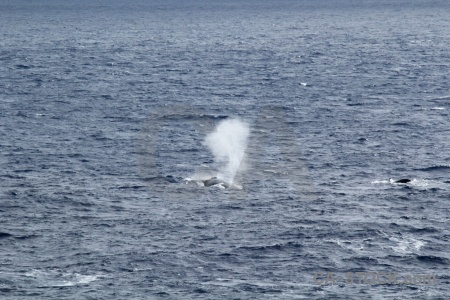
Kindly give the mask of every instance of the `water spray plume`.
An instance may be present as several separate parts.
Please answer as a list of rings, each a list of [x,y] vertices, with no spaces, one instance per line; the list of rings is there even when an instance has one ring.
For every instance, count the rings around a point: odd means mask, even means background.
[[[216,178],[223,180],[231,185],[242,164],[247,146],[247,139],[249,135],[249,128],[248,124],[238,119],[231,119],[220,122],[215,131],[211,133],[206,137],[205,142],[213,154],[216,162],[221,165]]]

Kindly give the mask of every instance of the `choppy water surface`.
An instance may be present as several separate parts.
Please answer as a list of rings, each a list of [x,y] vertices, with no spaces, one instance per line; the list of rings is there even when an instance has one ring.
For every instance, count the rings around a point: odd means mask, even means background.
[[[0,295],[2,299],[419,299],[445,299],[449,293],[449,209],[450,189],[449,121],[450,7],[447,1],[313,1],[256,1],[243,4],[237,1],[168,1],[96,2],[29,1],[0,1]],[[243,190],[225,190],[186,184],[183,179],[199,172],[208,172],[218,167],[203,140],[221,120],[240,118],[251,126],[245,171],[236,178]],[[348,272],[398,273],[400,284],[346,282],[337,279]],[[430,275],[436,278],[433,284],[403,281],[409,275]],[[393,184],[389,179],[411,178],[410,184]],[[336,275],[336,283],[324,282],[329,273]]]

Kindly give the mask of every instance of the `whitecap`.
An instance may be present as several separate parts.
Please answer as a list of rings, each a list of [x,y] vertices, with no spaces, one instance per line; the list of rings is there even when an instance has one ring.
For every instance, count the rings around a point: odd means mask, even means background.
[[[426,243],[423,241],[410,237],[397,238],[395,237],[389,237],[389,241],[390,240],[396,243],[397,244],[390,247],[395,251],[395,252],[403,254],[407,254],[414,253],[420,250]]]

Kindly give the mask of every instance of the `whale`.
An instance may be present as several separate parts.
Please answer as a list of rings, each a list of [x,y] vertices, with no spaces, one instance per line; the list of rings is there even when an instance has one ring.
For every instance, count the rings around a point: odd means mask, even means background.
[[[208,179],[196,179],[186,178],[184,179],[186,184],[190,183],[191,182],[196,183],[201,186],[208,187],[214,186],[223,189],[234,189],[241,190],[244,188],[243,187],[239,185],[234,183],[230,183],[224,180],[220,179],[216,177],[212,177]]]
[[[205,187],[207,187],[215,185],[220,185],[225,188],[229,188],[232,186],[229,183],[223,180],[219,179],[216,177],[212,177],[212,178],[205,180],[202,181]]]
[[[393,182],[395,183],[407,183],[411,182],[411,179],[410,179],[404,178],[406,179],[400,179]]]
[[[237,184],[233,183],[230,184],[230,183],[224,180],[220,179],[216,177],[212,177],[212,178],[204,180],[201,181],[205,187],[215,186],[220,188],[227,189],[234,189],[241,190],[244,188],[243,187]]]

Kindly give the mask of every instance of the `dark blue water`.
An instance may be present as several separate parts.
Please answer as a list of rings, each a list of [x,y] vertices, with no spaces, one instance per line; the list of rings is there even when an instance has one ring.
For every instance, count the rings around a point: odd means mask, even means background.
[[[75,1],[0,1],[0,299],[447,299],[449,294],[450,106],[450,5],[448,1],[245,1]],[[220,121],[237,117],[249,123],[251,131],[247,152],[247,169],[236,177],[243,190],[225,190],[184,184],[183,179],[195,173],[217,167],[203,140]],[[348,272],[398,273],[399,283],[338,280]],[[435,276],[431,283],[407,280],[412,275]],[[410,184],[396,184],[388,179],[411,178]],[[324,281],[328,274],[336,275],[336,282]]]

